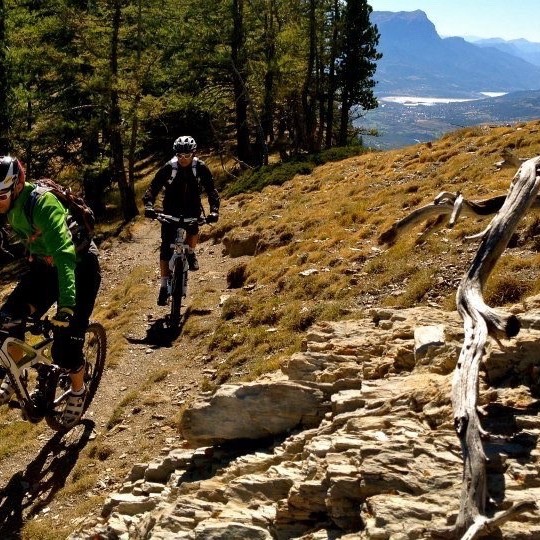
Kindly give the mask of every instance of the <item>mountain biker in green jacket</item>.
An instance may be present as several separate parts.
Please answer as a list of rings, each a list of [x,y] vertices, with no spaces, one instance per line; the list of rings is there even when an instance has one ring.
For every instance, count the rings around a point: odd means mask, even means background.
[[[54,328],[54,340],[51,352],[54,363],[70,372],[71,388],[61,420],[66,427],[71,427],[79,421],[82,414],[86,389],[84,383],[84,336],[95,302],[101,279],[101,275],[96,246],[93,242],[83,250],[77,251],[69,227],[72,219],[65,207],[52,192],[44,192],[37,198],[32,213],[31,224],[25,206],[36,185],[26,182],[24,170],[19,160],[10,156],[0,156],[0,214],[5,215],[14,234],[24,245],[29,255],[29,272],[24,274],[14,289],[8,296],[0,310],[0,318],[24,319],[29,316],[42,317],[56,301],[57,306],[56,313],[50,320]],[[9,378],[5,376],[0,386],[0,405],[9,402],[14,391]],[[20,338],[25,334],[23,326]]]
[[[153,205],[162,188],[164,192],[162,205],[165,213],[178,217],[191,218],[198,218],[204,214],[201,198],[201,190],[205,191],[208,198],[210,213],[206,218],[207,223],[217,222],[219,214],[220,198],[215,186],[211,171],[203,161],[195,157],[195,153],[197,146],[196,141],[190,136],[180,136],[173,142],[173,150],[176,155],[158,170],[143,197],[143,202],[145,206],[145,216],[154,217]],[[174,242],[177,228],[174,224],[162,223],[161,231],[160,266],[161,284],[157,304],[162,306],[167,304],[168,292],[167,285],[170,274],[169,261],[173,251],[171,246]],[[187,258],[190,270],[194,271],[199,269],[195,248],[198,242],[198,226],[190,226],[186,231],[186,242],[188,246]]]

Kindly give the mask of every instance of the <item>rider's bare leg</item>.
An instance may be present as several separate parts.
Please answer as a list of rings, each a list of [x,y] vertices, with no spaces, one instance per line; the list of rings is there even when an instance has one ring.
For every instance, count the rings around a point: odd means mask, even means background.
[[[71,372],[69,374],[71,381],[71,390],[76,393],[80,393],[83,388],[84,384],[84,375],[85,371],[84,366],[75,373]]]
[[[161,278],[168,278],[170,275],[169,262],[166,260],[160,260],[160,272]]]
[[[186,234],[186,243],[189,247],[193,249],[197,246],[199,235],[197,234]]]

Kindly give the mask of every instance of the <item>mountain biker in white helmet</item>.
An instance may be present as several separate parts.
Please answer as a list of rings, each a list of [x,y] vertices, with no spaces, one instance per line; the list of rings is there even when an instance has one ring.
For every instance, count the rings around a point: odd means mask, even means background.
[[[51,353],[54,362],[69,372],[71,387],[63,414],[60,420],[67,429],[78,423],[82,414],[86,390],[84,383],[84,336],[100,284],[101,276],[96,246],[92,241],[82,250],[76,251],[74,241],[68,225],[71,218],[65,207],[52,192],[45,192],[36,199],[30,222],[25,206],[33,193],[35,185],[26,181],[24,169],[18,159],[10,156],[0,156],[0,214],[5,215],[14,235],[20,239],[29,254],[28,269],[0,308],[0,319],[24,319],[29,316],[43,316],[56,301],[57,306],[56,313],[50,320],[54,328],[54,340]],[[15,392],[10,380],[3,371],[0,376],[4,376],[0,386],[0,405],[8,403]],[[20,337],[24,337],[24,327]]]
[[[180,136],[173,142],[173,149],[175,156],[159,169],[142,199],[145,206],[145,215],[152,218],[156,215],[153,206],[159,193],[164,189],[163,206],[163,212],[176,217],[197,218],[205,214],[201,199],[201,189],[206,192],[210,209],[210,214],[206,216],[207,222],[217,222],[219,214],[220,200],[219,194],[215,188],[212,174],[206,163],[194,156],[198,145],[192,136]],[[157,304],[161,306],[166,305],[168,296],[167,282],[170,275],[169,262],[176,233],[176,226],[172,224],[161,223],[160,271],[161,281]],[[198,242],[198,225],[187,228],[186,242],[189,246],[187,256],[190,270],[194,271],[199,269],[195,248]]]

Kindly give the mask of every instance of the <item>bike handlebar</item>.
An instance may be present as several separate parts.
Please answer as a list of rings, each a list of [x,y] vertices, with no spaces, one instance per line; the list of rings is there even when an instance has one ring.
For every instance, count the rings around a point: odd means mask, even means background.
[[[149,219],[154,219],[163,223],[177,224],[183,226],[202,225],[208,223],[206,216],[202,216],[198,218],[186,218],[181,216],[177,217],[163,213],[158,211],[154,211],[154,216]]]
[[[15,329],[22,328],[34,335],[38,335],[49,336],[53,330],[54,326],[48,318],[40,319],[30,318],[3,318],[0,322],[0,334],[2,334],[6,337],[12,334]]]

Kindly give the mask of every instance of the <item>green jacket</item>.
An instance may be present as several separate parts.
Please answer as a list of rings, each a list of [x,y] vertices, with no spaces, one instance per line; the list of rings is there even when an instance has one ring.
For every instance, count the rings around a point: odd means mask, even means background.
[[[35,185],[27,182],[6,216],[14,232],[21,240],[29,251],[30,255],[50,262],[57,268],[59,292],[58,307],[75,307],[75,270],[77,259],[75,248],[66,220],[68,213],[64,206],[52,193],[46,192],[37,199],[33,212],[33,225],[29,221],[25,213],[24,206]]]

